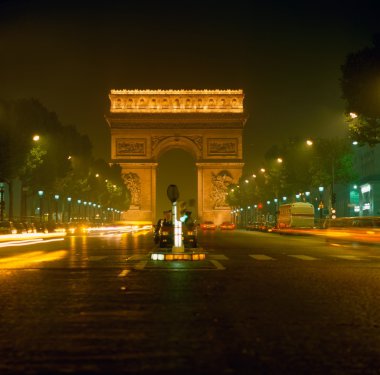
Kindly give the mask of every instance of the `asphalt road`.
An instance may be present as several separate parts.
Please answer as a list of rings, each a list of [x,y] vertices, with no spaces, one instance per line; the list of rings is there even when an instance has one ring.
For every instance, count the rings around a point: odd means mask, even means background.
[[[0,374],[101,374],[249,374],[380,374],[380,247],[327,242],[322,238],[283,235],[241,231],[224,232],[216,231],[201,234],[199,243],[207,254],[205,261],[150,261],[149,254],[154,248],[151,232],[73,237],[30,245],[0,247]]]

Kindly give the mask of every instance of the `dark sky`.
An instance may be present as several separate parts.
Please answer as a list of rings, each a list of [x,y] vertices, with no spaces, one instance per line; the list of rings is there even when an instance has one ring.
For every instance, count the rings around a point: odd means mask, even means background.
[[[342,117],[344,108],[339,87],[340,67],[349,53],[370,45],[372,35],[380,23],[378,1],[238,1],[122,1],[0,0],[0,97],[13,98],[37,97],[49,110],[56,112],[62,123],[76,125],[79,131],[90,136],[96,156],[108,159],[110,151],[109,131],[103,116],[109,108],[108,93],[111,88],[166,89],[243,89],[245,93],[245,106],[251,115],[245,129],[244,154],[248,166],[259,166],[267,148],[292,136],[335,136],[344,134],[345,127]]]

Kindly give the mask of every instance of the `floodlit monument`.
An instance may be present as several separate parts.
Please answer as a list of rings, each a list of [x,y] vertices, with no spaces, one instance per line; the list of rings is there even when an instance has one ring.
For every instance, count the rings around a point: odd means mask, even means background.
[[[226,201],[229,184],[238,182],[241,175],[243,166],[242,143],[242,133],[248,115],[244,112],[244,94],[242,90],[111,90],[109,95],[110,101],[110,112],[105,116],[111,132],[111,161],[121,165],[124,181],[131,193],[131,206],[123,215],[122,219],[131,222],[137,221],[153,223],[159,215],[156,214],[156,176],[158,160],[162,154],[171,149],[182,149],[191,154],[196,161],[197,173],[197,201],[198,217],[200,221],[211,220],[218,224],[231,219],[230,208]]]

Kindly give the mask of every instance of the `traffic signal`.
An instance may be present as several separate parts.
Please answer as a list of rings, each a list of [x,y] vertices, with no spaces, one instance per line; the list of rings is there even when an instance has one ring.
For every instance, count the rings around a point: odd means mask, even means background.
[[[180,220],[182,223],[186,223],[189,219],[191,215],[191,213],[193,212],[189,211],[186,210],[180,218]]]

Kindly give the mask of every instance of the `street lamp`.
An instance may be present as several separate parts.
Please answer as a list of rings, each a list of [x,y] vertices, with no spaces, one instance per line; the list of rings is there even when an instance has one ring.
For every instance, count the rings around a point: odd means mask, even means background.
[[[68,222],[70,222],[71,218],[71,203],[72,199],[71,197],[67,197],[68,207]]]
[[[55,201],[55,220],[57,224],[58,221],[58,205],[59,195],[57,194],[54,195]]]
[[[43,214],[43,200],[44,192],[43,190],[39,190],[38,193],[38,195],[40,199],[40,203],[39,212],[40,218],[40,222],[42,222]]]
[[[324,191],[324,187],[322,186],[318,187],[319,193],[320,202],[318,207],[319,209],[320,225],[321,228],[322,226],[322,220],[324,204],[323,202],[322,195]]]
[[[80,200],[82,199],[78,199],[77,201],[78,207],[78,217],[80,220],[80,216],[81,212],[80,213],[81,209],[81,206],[80,205],[82,201]]]

